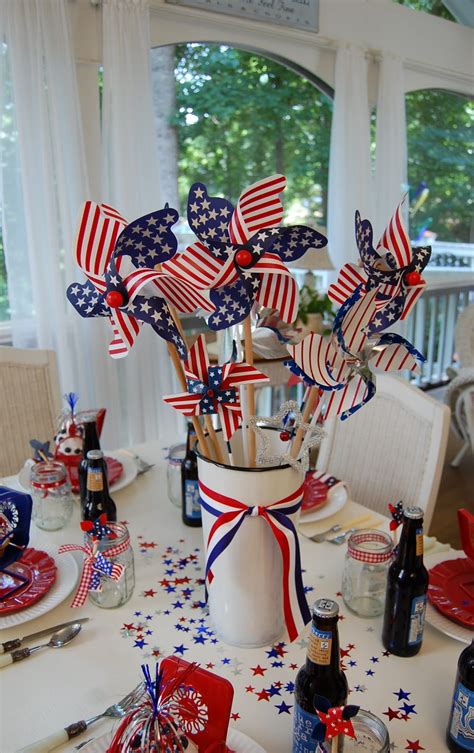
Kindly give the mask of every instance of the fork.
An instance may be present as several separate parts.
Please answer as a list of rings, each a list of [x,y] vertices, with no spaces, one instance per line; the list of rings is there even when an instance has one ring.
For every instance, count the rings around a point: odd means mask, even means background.
[[[383,521],[379,518],[374,520],[361,527],[353,527],[341,533],[337,536],[333,538],[326,539],[326,541],[332,544],[339,545],[343,544],[351,534],[355,532],[360,530],[371,529],[377,528],[381,523]]]
[[[123,452],[133,458],[135,462],[137,469],[137,475],[141,475],[145,473],[155,466],[151,464],[144,460],[136,454],[128,450],[123,450]]]
[[[104,717],[121,718],[137,704],[144,692],[144,683],[140,682],[134,689],[118,702],[109,706],[106,710],[99,714],[88,719],[76,722],[57,732],[18,751],[18,753],[47,753],[71,739],[83,733],[92,724]]]
[[[311,536],[310,538],[313,542],[320,543],[326,540],[326,537],[330,534],[334,532],[340,531],[342,527],[339,523],[330,528],[318,534]]]

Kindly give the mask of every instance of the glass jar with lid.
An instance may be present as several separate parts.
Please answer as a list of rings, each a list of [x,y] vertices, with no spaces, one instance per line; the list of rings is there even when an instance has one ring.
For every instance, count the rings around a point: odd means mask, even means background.
[[[342,587],[342,594],[344,602],[351,611],[361,617],[374,617],[383,613],[385,600],[387,572],[391,561],[393,549],[393,542],[389,534],[381,531],[367,530],[359,530],[351,535],[348,542],[343,574]]]

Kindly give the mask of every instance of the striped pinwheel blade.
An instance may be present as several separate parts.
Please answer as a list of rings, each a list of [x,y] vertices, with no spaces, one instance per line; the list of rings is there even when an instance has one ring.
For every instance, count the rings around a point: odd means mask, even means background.
[[[365,381],[362,376],[356,375],[348,381],[342,389],[331,392],[323,411],[324,420],[340,415],[341,420],[345,420],[367,403],[375,394],[375,384],[370,380]]]
[[[377,245],[377,250],[381,255],[385,255],[388,266],[393,269],[401,269],[408,266],[412,259],[412,251],[410,239],[403,218],[402,209],[407,195],[405,194],[396,209],[381,237]]]
[[[261,275],[261,284],[255,297],[261,306],[278,311],[282,320],[287,323],[293,323],[297,317],[300,299],[298,285],[285,265],[277,255],[266,253],[258,262],[252,271]]]
[[[333,329],[340,345],[345,352],[355,357],[359,357],[367,343],[367,328],[376,315],[376,304],[377,288],[374,288],[362,296],[360,289],[341,307],[336,318]],[[353,302],[351,301],[357,297],[357,292],[361,297]]]
[[[363,291],[367,282],[367,276],[363,270],[357,265],[352,263],[347,263],[340,270],[337,281],[329,286],[327,295],[336,305],[342,305],[355,291],[359,285],[363,285]]]
[[[229,235],[232,243],[243,244],[258,231],[279,225],[283,216],[283,208],[279,195],[284,189],[286,185],[285,176],[276,174],[253,184],[242,193],[229,223]]]
[[[187,359],[185,363],[185,373],[187,378],[196,380],[196,379],[205,384],[208,382],[209,358],[206,343],[205,335],[201,334],[189,349]]]
[[[105,204],[100,205],[90,201],[86,201],[79,212],[78,223],[75,244],[75,252],[77,264],[98,289],[103,285],[103,277],[113,253],[118,237],[127,225],[126,220],[113,208]]]
[[[314,333],[310,333],[299,344],[287,346],[287,349],[294,361],[304,374],[314,383],[318,385],[325,390],[331,390],[339,388],[344,382],[349,372],[348,368],[344,369],[343,373],[339,374],[337,379],[333,377],[333,372],[338,370],[340,358],[338,360],[338,354],[331,341],[324,339],[321,335]]]
[[[369,360],[370,366],[376,369],[384,371],[391,371],[406,370],[415,371],[425,360],[424,356],[412,345],[406,339],[399,335],[394,333],[387,333],[382,335],[379,341],[373,350],[373,355]]]
[[[113,314],[111,309],[110,314],[110,321],[114,334],[114,339],[110,342],[108,350],[110,356],[115,359],[119,359],[125,357],[133,346],[140,329],[140,323],[132,316],[118,309],[114,309]]]

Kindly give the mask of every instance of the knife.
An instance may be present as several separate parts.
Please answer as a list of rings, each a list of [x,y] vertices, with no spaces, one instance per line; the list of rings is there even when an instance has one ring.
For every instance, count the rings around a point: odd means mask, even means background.
[[[10,652],[17,648],[24,642],[43,637],[58,630],[76,623],[86,623],[90,618],[87,617],[73,620],[53,626],[44,629],[35,633],[25,636],[22,638],[13,639],[0,644],[0,654],[3,653]]]

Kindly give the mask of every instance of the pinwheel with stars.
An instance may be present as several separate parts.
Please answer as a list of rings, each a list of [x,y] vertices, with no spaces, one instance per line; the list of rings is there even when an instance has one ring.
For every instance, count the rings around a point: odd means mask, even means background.
[[[408,341],[396,334],[388,332],[370,340],[367,331],[376,313],[377,288],[373,288],[364,295],[360,286],[340,309],[335,319],[331,339],[326,339],[312,332],[299,343],[287,347],[292,359],[285,364],[295,374],[312,386],[331,393],[324,409],[324,418],[339,415],[343,421],[358,410],[374,396],[376,389],[372,369],[383,371],[415,370],[424,358]]]
[[[114,359],[126,356],[136,340],[142,322],[149,323],[158,335],[176,346],[181,359],[186,357],[186,347],[168,306],[167,299],[181,311],[188,313],[202,307],[212,310],[213,306],[197,291],[186,283],[154,269],[144,268],[135,269],[126,255],[133,261],[167,258],[176,250],[176,240],[171,228],[177,217],[177,213],[168,207],[141,218],[128,226],[123,217],[110,206],[97,204],[87,201],[81,211],[75,249],[77,263],[88,279],[85,283],[73,283],[68,287],[67,298],[82,317],[105,316],[109,318],[115,336],[109,346],[109,353]],[[149,236],[147,228],[158,224],[154,238]],[[118,253],[113,254],[117,245]]]
[[[341,305],[361,285],[363,290],[377,289],[376,303],[377,313],[368,327],[368,334],[380,332],[398,320],[405,319],[423,292],[426,283],[420,275],[430,260],[431,247],[421,247],[412,249],[409,236],[403,221],[402,212],[405,196],[396,210],[376,247],[373,247],[373,231],[371,223],[366,219],[362,219],[358,211],[355,216],[355,231],[361,266],[351,263],[345,264],[340,271],[337,282],[329,287],[328,294],[332,301]]]
[[[188,201],[188,223],[199,240],[163,265],[163,269],[203,290],[210,289],[210,298],[217,310],[209,317],[208,326],[214,330],[227,328],[242,321],[248,316],[255,300],[263,307],[278,311],[282,320],[289,323],[296,319],[299,303],[298,287],[285,263],[299,258],[310,248],[318,248],[326,245],[327,239],[314,229],[304,226],[278,227],[284,213],[279,195],[287,183],[283,175],[274,175],[255,183],[242,193],[235,208],[227,199],[209,196],[203,183],[195,183],[190,189]]]
[[[232,360],[220,365],[211,366],[208,354],[204,335],[200,335],[189,351],[188,358],[184,364],[188,391],[173,395],[164,396],[163,400],[186,416],[192,416],[218,414],[221,422],[224,440],[228,443],[242,422],[242,413],[239,394],[239,388],[244,385],[251,384],[264,384],[269,382],[268,377],[249,364]]]
[[[333,741],[332,750],[337,750],[338,746],[334,744],[334,740],[340,735],[344,735],[356,739],[356,735],[354,729],[351,719],[356,716],[359,711],[360,707],[355,705],[335,706],[332,707],[328,699],[320,695],[316,694],[313,701],[318,720],[312,734],[312,738],[318,742]],[[317,749],[325,751],[319,745]]]

